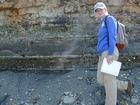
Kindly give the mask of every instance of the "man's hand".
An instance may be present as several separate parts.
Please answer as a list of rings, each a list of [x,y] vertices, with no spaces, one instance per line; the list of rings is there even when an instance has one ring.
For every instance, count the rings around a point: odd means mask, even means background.
[[[113,57],[112,56],[108,56],[107,59],[107,63],[110,64],[113,62]]]

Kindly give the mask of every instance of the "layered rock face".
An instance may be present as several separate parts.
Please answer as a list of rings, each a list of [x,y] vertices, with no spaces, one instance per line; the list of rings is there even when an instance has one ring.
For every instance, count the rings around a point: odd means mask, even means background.
[[[93,10],[95,3],[101,0],[4,0],[0,0],[0,24],[1,28],[0,33],[0,69],[16,69],[23,70],[28,68],[34,69],[34,68],[47,70],[60,69],[72,68],[77,67],[84,67],[93,68],[97,66],[97,54],[96,50],[97,38],[97,34],[98,28],[100,21],[96,16]],[[140,58],[140,42],[139,44],[140,37],[139,33],[140,33],[140,0],[102,0],[105,3],[110,14],[115,16],[116,18],[127,26],[126,30],[129,36],[129,47],[122,51],[120,51],[120,54],[124,54],[124,56],[121,56],[120,60],[123,59],[123,62],[127,64],[124,65],[129,65],[129,63],[133,66],[134,62],[138,62]],[[36,27],[39,27],[39,30],[36,30]],[[65,29],[67,30],[61,30],[61,28]],[[58,27],[58,32],[56,31]]]
[[[89,21],[89,23],[93,23],[91,21],[97,20],[93,10],[93,7],[96,2],[100,1],[102,0],[0,0],[0,26],[14,22],[19,23],[26,27],[28,26],[33,27],[39,26],[56,27],[72,27],[72,26],[80,23],[84,20],[87,21]],[[140,3],[139,0],[103,0],[101,1],[105,2],[108,7],[109,12],[113,12],[111,13],[118,11],[118,9],[122,8],[124,11],[125,9],[129,11],[140,13],[140,6],[139,8]],[[79,22],[79,18],[83,18],[83,19],[82,21],[80,20]]]

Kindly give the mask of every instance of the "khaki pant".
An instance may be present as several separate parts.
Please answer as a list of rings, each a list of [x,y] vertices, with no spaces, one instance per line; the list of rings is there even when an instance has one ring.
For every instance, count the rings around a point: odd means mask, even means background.
[[[97,80],[101,85],[105,87],[106,97],[105,102],[107,103],[104,105],[116,105],[117,99],[117,89],[122,90],[126,90],[128,85],[128,82],[126,81],[121,81],[116,79],[116,76],[111,75],[104,73],[103,73],[99,70],[101,70],[102,63],[104,58],[108,56],[108,51],[103,52],[99,57],[98,66],[97,76]],[[118,60],[119,53],[117,48],[115,46],[115,49],[113,57],[114,60]]]

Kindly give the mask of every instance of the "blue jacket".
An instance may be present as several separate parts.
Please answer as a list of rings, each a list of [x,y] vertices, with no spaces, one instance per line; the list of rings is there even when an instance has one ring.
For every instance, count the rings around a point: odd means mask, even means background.
[[[113,55],[116,44],[117,27],[117,23],[116,19],[112,16],[109,15],[106,19],[106,23],[107,27],[105,25],[105,17],[103,18],[100,24],[100,27],[98,33],[98,39],[97,50],[99,57],[104,51],[108,51],[108,55],[112,56]]]

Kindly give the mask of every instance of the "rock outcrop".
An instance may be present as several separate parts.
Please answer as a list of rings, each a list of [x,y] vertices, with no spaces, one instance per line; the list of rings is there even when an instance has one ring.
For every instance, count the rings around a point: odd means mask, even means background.
[[[134,12],[138,14],[140,14],[140,1],[138,0],[0,0],[0,26],[11,23],[12,22],[16,22],[21,24],[26,27],[28,26],[33,27],[41,27],[45,26],[50,27],[66,27],[64,28],[70,27],[74,27],[72,26],[81,23],[81,21],[79,21],[79,18],[82,18],[86,20],[88,15],[90,20],[87,21],[95,21],[96,19],[96,17],[93,11],[93,7],[96,2],[101,1],[105,2],[107,4],[109,12],[114,13],[118,11],[123,11]]]
[[[97,66],[97,54],[96,50],[97,38],[97,32],[100,21],[96,16],[93,10],[93,7],[96,2],[101,1],[105,2],[107,6],[109,13],[114,16],[120,21],[126,25],[126,30],[129,36],[129,46],[124,50],[119,53],[124,56],[121,56],[120,59],[125,65],[134,66],[135,61],[139,66],[140,44],[139,42],[140,38],[139,32],[140,33],[140,0],[0,0],[0,24],[1,28],[0,33],[0,69],[6,70],[4,69],[24,70],[28,68],[33,70],[38,69],[45,70],[64,69],[78,67],[84,67],[93,68]]]

